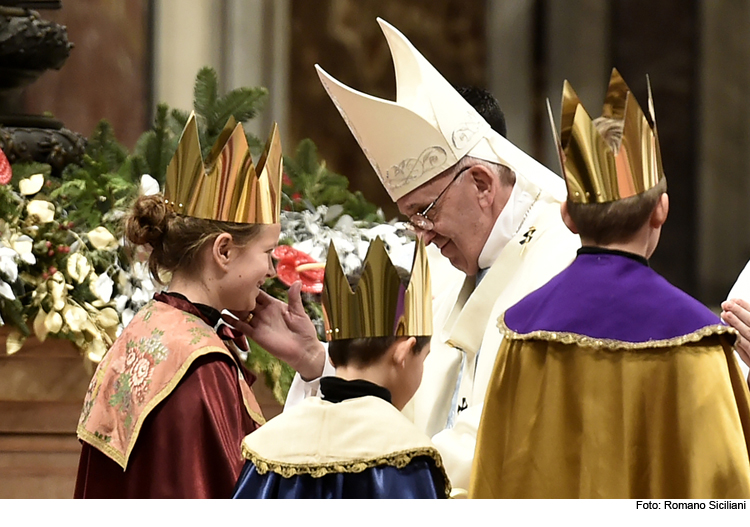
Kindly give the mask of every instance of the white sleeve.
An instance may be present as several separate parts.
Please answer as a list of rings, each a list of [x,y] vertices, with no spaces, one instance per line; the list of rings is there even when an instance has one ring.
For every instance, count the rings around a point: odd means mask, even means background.
[[[453,487],[468,490],[470,482],[471,471],[475,448],[477,435],[483,404],[470,407],[458,414],[453,427],[442,431],[433,436],[432,440],[441,455],[446,471]]]
[[[735,283],[731,289],[727,297],[727,300],[735,299],[739,298],[750,302],[750,262],[748,262],[738,277]],[[740,355],[735,350],[735,356],[736,356],[741,369],[746,379],[749,379],[750,371],[750,365],[746,364]]]
[[[298,404],[308,397],[319,395],[320,381],[322,377],[331,376],[335,376],[335,369],[330,360],[328,354],[328,344],[323,342],[326,352],[324,367],[321,376],[315,379],[308,381],[303,380],[300,375],[296,373],[289,391],[284,405],[284,409],[290,408]]]
[[[738,298],[750,301],[750,263],[749,261],[738,277],[735,283],[728,294],[727,300]]]

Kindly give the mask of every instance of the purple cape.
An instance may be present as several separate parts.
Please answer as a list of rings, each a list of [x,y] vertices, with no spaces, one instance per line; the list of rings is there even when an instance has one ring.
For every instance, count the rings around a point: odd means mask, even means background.
[[[580,253],[572,264],[542,287],[530,294],[506,312],[504,318],[506,326],[516,333],[523,334],[540,331],[568,332],[595,338],[610,339],[633,343],[669,339],[689,334],[707,326],[721,324],[721,320],[705,306],[668,282],[649,267],[633,258],[609,252],[597,254]]]

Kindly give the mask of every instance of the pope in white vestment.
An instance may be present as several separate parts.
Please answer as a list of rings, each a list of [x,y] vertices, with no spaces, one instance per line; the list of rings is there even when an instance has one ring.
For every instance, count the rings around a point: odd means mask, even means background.
[[[484,246],[471,264],[472,273],[464,273],[450,266],[433,244],[428,249],[433,279],[434,332],[420,388],[403,413],[430,436],[440,452],[454,488],[468,489],[477,431],[485,394],[501,339],[497,324],[499,315],[571,264],[581,241],[562,224],[560,205],[567,195],[564,181],[491,129],[483,119],[398,30],[378,18],[391,50],[397,78],[397,101],[386,101],[352,90],[318,68],[323,85],[362,148],[392,199],[399,204],[399,208],[436,178],[471,160],[510,168],[516,177],[509,198],[493,223],[488,226]],[[288,407],[306,396],[317,394],[317,381],[304,383],[297,375],[287,400]]]

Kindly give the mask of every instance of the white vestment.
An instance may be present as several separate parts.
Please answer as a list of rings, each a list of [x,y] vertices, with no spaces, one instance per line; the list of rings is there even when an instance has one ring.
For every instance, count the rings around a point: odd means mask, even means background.
[[[730,291],[727,297],[727,300],[734,299],[741,299],[750,302],[750,262],[748,262]],[[745,377],[750,384],[750,366],[744,362],[741,356],[735,351],[736,356]]]
[[[479,260],[480,266],[488,264],[477,287],[475,277],[467,277],[454,269],[441,274],[445,260],[430,261],[433,284],[434,333],[431,343],[431,351],[425,362],[422,382],[415,396],[403,411],[419,428],[431,436],[441,455],[454,488],[468,489],[475,442],[485,393],[502,337],[496,325],[500,314],[531,292],[542,286],[572,262],[580,245],[579,238],[568,230],[561,219],[560,204],[566,194],[564,181],[559,178],[532,181],[517,173],[514,188],[508,203],[499,216]],[[317,380],[305,384],[297,375],[288,396],[286,407],[296,404],[304,397],[317,394]],[[332,368],[328,363],[324,375],[331,374]]]

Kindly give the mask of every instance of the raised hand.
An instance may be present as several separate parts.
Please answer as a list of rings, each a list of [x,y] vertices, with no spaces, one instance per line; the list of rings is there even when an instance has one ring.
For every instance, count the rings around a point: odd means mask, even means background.
[[[302,282],[296,281],[289,289],[289,304],[285,303],[261,291],[257,299],[252,318],[248,321],[241,321],[229,315],[222,315],[227,322],[256,342],[274,356],[288,364],[299,373],[303,379],[310,380],[318,377],[322,374],[325,360],[325,348],[318,338],[314,325],[304,310],[300,294]]]

